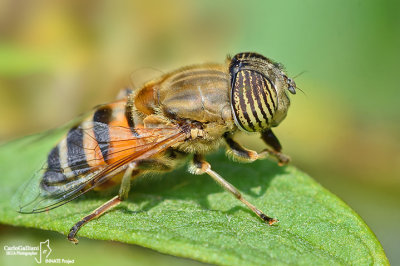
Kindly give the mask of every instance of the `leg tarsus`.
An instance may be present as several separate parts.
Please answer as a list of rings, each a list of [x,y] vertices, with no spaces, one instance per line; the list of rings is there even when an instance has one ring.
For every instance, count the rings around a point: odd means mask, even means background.
[[[71,228],[68,235],[68,240],[74,243],[74,244],[78,244],[78,241],[75,236],[81,227],[90,221],[100,216],[107,211],[114,207],[127,198],[130,188],[130,181],[132,177],[132,174],[135,174],[134,171],[136,168],[136,163],[134,162],[129,164],[123,176],[118,196],[116,196],[99,207],[92,212],[88,215],[84,217]]]
[[[262,213],[261,215],[260,213],[260,218],[264,220],[264,221],[270,225],[273,225],[279,222],[279,220],[274,218],[269,217]]]
[[[264,159],[270,156],[274,157],[278,160],[278,164],[281,166],[286,164],[290,161],[290,157],[280,152],[280,146],[279,142],[274,144],[274,146],[279,148],[279,150],[275,150],[265,149],[262,152],[258,153],[255,151],[247,149],[234,140],[233,140],[231,136],[226,134],[224,137],[234,157],[242,161],[252,162],[260,159]],[[277,139],[273,133],[269,130],[273,136]],[[275,139],[270,137],[271,140]],[[269,144],[271,143],[266,143]]]
[[[88,222],[95,218],[99,217],[101,215],[108,210],[117,205],[122,201],[119,197],[120,196],[116,196],[95,210],[90,214],[84,217],[71,228],[68,235],[68,240],[76,244],[79,242],[75,237],[80,228]]]
[[[200,174],[207,173],[211,177],[226,190],[233,194],[237,198],[256,214],[259,218],[266,222],[267,224],[272,225],[278,222],[278,220],[270,217],[266,215],[243,197],[239,190],[223,178],[217,173],[211,169],[211,165],[205,161],[203,155],[195,154],[193,159],[193,163],[190,171],[194,174]]]
[[[278,165],[282,166],[287,164],[291,161],[290,157],[280,152],[274,151],[276,150],[264,149],[263,151],[257,154],[259,160],[260,159],[264,159],[270,156],[271,156],[275,157],[278,161]]]

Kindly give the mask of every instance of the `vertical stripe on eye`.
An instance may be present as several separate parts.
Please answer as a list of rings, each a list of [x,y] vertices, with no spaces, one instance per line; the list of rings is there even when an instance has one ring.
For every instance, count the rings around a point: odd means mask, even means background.
[[[248,111],[247,113],[248,102],[246,94],[246,83],[249,81],[246,81],[246,77],[243,70],[237,73],[237,81],[235,85],[235,90],[236,90],[239,102],[239,106],[238,110],[239,118],[244,126],[244,129],[248,131],[255,131],[254,125],[252,123]]]
[[[255,87],[255,81],[257,77],[257,73],[247,70],[243,72],[245,72],[247,82],[246,83],[246,96],[248,100],[248,106],[251,112],[252,121],[251,121],[254,128],[254,131],[258,131],[261,127],[262,129],[262,124],[259,116],[257,112],[259,108],[256,101],[254,93]],[[258,126],[256,128],[256,124],[257,122]]]
[[[262,128],[266,128],[268,126],[269,122],[269,118],[266,112],[268,102],[267,104],[265,101],[266,100],[264,91],[265,89],[263,85],[263,77],[259,74],[257,72],[257,77],[256,81],[254,85],[256,96],[257,104],[262,116],[263,124]]]

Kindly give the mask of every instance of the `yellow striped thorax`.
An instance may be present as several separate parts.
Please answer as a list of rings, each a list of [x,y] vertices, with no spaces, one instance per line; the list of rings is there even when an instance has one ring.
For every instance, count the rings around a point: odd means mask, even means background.
[[[231,77],[230,101],[236,126],[243,131],[254,132],[261,132],[278,125],[286,116],[290,101],[286,91],[295,94],[296,85],[292,79],[288,78],[283,69],[283,66],[259,54],[253,53],[241,53],[234,56],[230,63],[229,69]]]

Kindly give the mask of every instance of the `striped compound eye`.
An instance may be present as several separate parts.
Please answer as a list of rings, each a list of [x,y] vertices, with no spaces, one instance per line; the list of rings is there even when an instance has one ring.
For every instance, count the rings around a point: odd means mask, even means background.
[[[235,123],[241,130],[252,132],[261,132],[271,127],[274,115],[277,109],[277,104],[278,100],[277,91],[267,75],[266,66],[271,64],[268,59],[260,55],[252,53],[243,53],[235,56],[232,60],[230,65],[231,83],[231,93],[230,97],[232,110],[234,115]]]

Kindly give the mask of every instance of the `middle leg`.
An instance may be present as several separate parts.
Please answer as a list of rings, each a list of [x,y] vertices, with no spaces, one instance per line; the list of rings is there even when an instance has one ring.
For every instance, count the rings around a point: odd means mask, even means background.
[[[211,169],[211,165],[204,160],[203,156],[199,155],[200,154],[195,154],[193,160],[193,164],[190,170],[191,173],[201,175],[199,174],[207,173],[211,177],[226,190],[233,194],[233,195],[243,203],[254,212],[257,216],[270,225],[272,225],[278,222],[278,220],[267,216],[262,211],[257,208],[243,197],[239,190],[227,181],[217,173]]]

